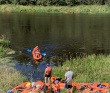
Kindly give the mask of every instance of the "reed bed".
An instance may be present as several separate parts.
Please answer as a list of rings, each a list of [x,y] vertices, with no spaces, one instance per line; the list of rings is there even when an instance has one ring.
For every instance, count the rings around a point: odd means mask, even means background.
[[[16,5],[12,5],[8,4],[10,5],[6,4],[8,5],[1,5],[0,8],[0,12],[11,13],[17,13],[15,12],[19,13],[23,12],[24,13],[65,13],[74,14],[72,13],[78,14],[82,13],[91,14],[110,14],[110,6],[106,5],[86,5],[72,6],[73,7],[69,6],[35,6],[29,5],[31,6]]]
[[[74,59],[70,61],[68,60],[65,62],[64,62],[63,66],[57,67],[53,67],[53,70],[52,75],[60,78],[64,79],[65,71],[66,73],[66,68],[67,66],[71,68],[71,69],[74,73],[74,77],[73,82],[77,82],[88,83],[100,82],[100,83],[104,82],[106,83],[110,83],[110,78],[109,80],[110,74],[109,75],[110,65],[110,55],[106,56],[107,55],[91,55],[87,56],[83,58],[77,57],[79,58],[74,58]]]

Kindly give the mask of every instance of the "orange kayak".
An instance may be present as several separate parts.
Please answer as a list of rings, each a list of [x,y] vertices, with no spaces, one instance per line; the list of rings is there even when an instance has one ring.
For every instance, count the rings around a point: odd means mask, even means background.
[[[52,86],[54,86],[54,82],[55,80],[59,80],[60,89],[64,89],[64,88],[66,84],[65,82],[64,84],[64,80],[60,79],[62,78],[51,77],[51,82],[53,83]],[[75,86],[77,90],[79,89],[83,89],[82,88],[90,85],[92,83],[77,83],[73,82],[72,85],[73,86]]]
[[[10,91],[14,92],[16,91],[19,92],[17,91],[21,92],[27,87],[30,85],[30,82],[27,82],[23,83],[15,87]]]
[[[100,93],[98,92],[103,93],[107,93],[110,88],[110,84],[106,83],[102,83],[100,84],[96,82],[94,83],[77,83],[73,82],[72,85],[73,86],[77,89],[74,90],[82,90],[82,93]],[[53,88],[55,80],[58,80],[59,81],[60,89],[64,89],[64,88],[66,84],[67,83],[64,83],[62,79],[54,77],[51,77],[52,86]]]
[[[35,61],[42,59],[42,55],[41,54],[37,57],[34,53],[33,56],[33,57]]]
[[[33,49],[32,54],[35,61],[42,59],[42,55],[41,54],[37,49]]]
[[[33,86],[41,85],[40,86],[38,90],[37,88],[33,89],[35,88],[31,86],[31,85],[26,88],[26,89],[19,93],[28,93],[32,91],[36,93],[39,93],[44,86],[45,84],[47,87],[47,89],[45,93],[50,93],[51,91],[51,84],[46,83],[39,81],[35,82],[35,85]]]

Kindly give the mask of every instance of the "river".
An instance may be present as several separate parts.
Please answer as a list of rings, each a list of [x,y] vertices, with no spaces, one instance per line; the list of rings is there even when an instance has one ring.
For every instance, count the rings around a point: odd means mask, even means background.
[[[15,68],[23,72],[23,74],[27,76],[29,80],[35,81],[36,80],[43,80],[43,74],[46,67],[46,63],[50,63],[52,65],[50,66],[58,65],[58,63],[62,62],[67,58],[69,59],[74,57],[79,56],[94,54],[106,54],[110,53],[110,25],[110,15],[102,15],[76,14],[45,14],[41,13],[37,14],[33,14],[13,13],[1,13],[0,16],[0,35],[2,35],[2,34],[6,35],[7,39],[11,41],[11,48],[16,51],[15,64],[16,62]],[[29,48],[33,49],[36,45],[38,45],[42,53],[46,53],[46,57],[43,58],[45,59],[39,63],[41,64],[34,64],[32,53],[27,51],[28,47]],[[53,59],[51,58],[54,57]]]

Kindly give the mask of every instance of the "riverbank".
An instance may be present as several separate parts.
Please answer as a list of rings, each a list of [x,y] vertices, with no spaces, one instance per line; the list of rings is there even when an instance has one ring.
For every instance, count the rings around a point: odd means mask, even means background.
[[[109,80],[110,74],[109,75],[110,65],[110,55],[106,56],[107,55],[97,55],[99,56],[94,55],[90,55],[88,56],[83,58],[77,57],[79,58],[74,58],[73,60],[69,61],[67,60],[63,65],[63,66],[58,67],[54,67],[53,70],[53,74],[52,72],[53,76],[54,76],[64,79],[64,76],[66,71],[66,67],[69,66],[74,73],[74,77],[73,81],[75,82],[90,83],[98,82],[103,83],[101,82],[110,83],[110,78]],[[57,72],[56,70],[57,68]]]
[[[21,72],[16,70],[17,69],[13,68],[15,64],[15,61],[13,57],[9,56],[7,57],[0,57],[0,93],[6,93],[6,91],[11,89],[16,86],[26,81],[27,80],[25,76],[23,76]],[[11,53],[10,51],[8,55],[10,55],[14,53],[13,50]]]
[[[10,41],[6,40],[4,37],[4,35],[3,35],[1,36],[0,37],[0,93],[6,93],[7,90],[11,89],[19,84],[20,84],[26,81],[26,77],[22,75],[22,74],[21,72],[16,70],[16,69],[13,68],[15,64],[14,58],[10,55],[14,55],[15,53],[15,51],[14,51],[9,48],[10,44]]]
[[[27,13],[61,13],[74,14],[72,13],[77,14],[82,14],[80,13],[89,14],[110,14],[110,7],[106,5],[86,5],[72,6],[73,7],[67,6],[33,6],[29,5],[31,6],[16,5],[0,5],[0,12],[5,13],[22,13],[20,12]]]

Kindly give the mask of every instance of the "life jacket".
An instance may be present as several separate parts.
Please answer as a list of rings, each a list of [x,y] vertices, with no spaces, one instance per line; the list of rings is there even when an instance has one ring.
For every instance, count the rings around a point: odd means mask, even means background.
[[[55,88],[54,87],[54,92],[58,92],[60,89],[60,85],[58,84],[54,86]]]
[[[30,82],[26,84],[26,87],[32,84]]]
[[[46,69],[46,73],[49,74],[51,74],[51,70],[52,72],[51,67],[47,67]]]

